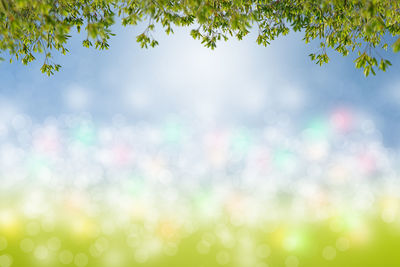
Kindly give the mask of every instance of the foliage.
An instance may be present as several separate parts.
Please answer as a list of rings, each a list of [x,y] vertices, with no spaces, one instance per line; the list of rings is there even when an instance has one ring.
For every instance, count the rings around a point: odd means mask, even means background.
[[[249,33],[252,27],[258,30],[257,43],[265,46],[278,37],[288,34],[290,30],[303,32],[306,43],[316,40],[320,41],[319,50],[309,56],[319,65],[329,62],[328,49],[336,51],[345,56],[356,52],[355,67],[363,69],[366,76],[378,69],[385,71],[390,62],[378,54],[380,50],[390,48],[395,52],[400,51],[400,2],[395,0],[246,0],[39,0],[0,0],[0,51],[9,52],[11,61],[15,59],[27,64],[36,59],[37,54],[44,53],[44,63],[41,70],[50,76],[61,67],[52,61],[52,51],[57,50],[63,54],[69,51],[66,47],[71,31],[75,28],[79,33],[82,28],[87,35],[82,44],[86,47],[93,46],[100,50],[109,48],[108,41],[113,34],[110,29],[117,17],[121,19],[123,25],[136,25],[143,21],[148,27],[136,37],[141,47],[153,47],[159,44],[152,35],[156,25],[161,25],[167,34],[173,33],[173,26],[192,26],[191,34],[195,39],[199,39],[207,47],[214,49],[218,40],[226,40],[230,37],[241,39]]]

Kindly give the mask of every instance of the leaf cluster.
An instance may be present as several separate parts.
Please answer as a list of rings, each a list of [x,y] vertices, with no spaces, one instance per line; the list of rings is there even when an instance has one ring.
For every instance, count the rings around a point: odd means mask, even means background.
[[[66,47],[72,30],[82,31],[87,35],[81,44],[86,47],[94,47],[101,50],[109,48],[109,39],[114,35],[110,29],[118,16],[124,26],[145,23],[146,27],[137,37],[137,42],[144,48],[157,46],[158,42],[153,35],[156,25],[161,26],[167,34],[173,33],[173,27],[192,26],[191,36],[213,50],[219,41],[234,37],[240,40],[254,28],[258,31],[256,42],[265,46],[281,35],[287,35],[291,30],[303,32],[306,44],[316,39],[319,43],[319,50],[309,56],[319,65],[329,62],[328,50],[336,51],[344,56],[356,53],[355,67],[363,69],[366,76],[378,69],[385,71],[391,63],[378,53],[391,47],[394,53],[400,51],[400,1],[390,0],[34,0],[0,0],[0,51],[9,53],[11,61],[18,60],[25,64],[35,60],[38,54],[44,55],[42,72],[51,75],[61,67],[52,61],[52,51],[58,51],[64,55],[69,51]]]

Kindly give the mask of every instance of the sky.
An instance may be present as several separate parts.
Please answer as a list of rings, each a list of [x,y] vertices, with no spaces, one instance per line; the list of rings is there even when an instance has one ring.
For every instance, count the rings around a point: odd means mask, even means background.
[[[385,73],[379,71],[377,76],[364,77],[361,70],[355,69],[352,56],[344,57],[331,52],[331,62],[321,67],[310,61],[308,54],[317,50],[315,46],[303,44],[301,33],[292,33],[275,41],[268,47],[258,46],[255,42],[255,37],[252,33],[242,41],[232,40],[220,43],[214,51],[203,47],[198,40],[193,40],[188,29],[177,28],[172,36],[167,36],[159,29],[155,35],[160,43],[159,47],[142,50],[134,40],[140,29],[117,26],[113,28],[117,35],[111,41],[110,51],[99,51],[82,47],[83,36],[74,35],[69,45],[70,53],[65,56],[56,56],[54,61],[62,65],[62,70],[50,78],[40,73],[41,59],[26,67],[17,62],[11,64],[4,62],[0,64],[0,110],[4,119],[21,114],[35,121],[43,121],[47,118],[67,114],[87,114],[95,121],[106,123],[116,117],[122,117],[132,123],[158,123],[174,116],[203,127],[211,127],[217,125],[236,125],[256,128],[278,121],[286,121],[295,129],[305,124],[314,117],[330,113],[335,109],[342,108],[367,117],[377,128],[382,136],[382,142],[389,147],[396,148],[400,143],[397,137],[400,132],[400,80],[397,75],[400,62],[399,55],[389,53],[385,54],[394,65]]]

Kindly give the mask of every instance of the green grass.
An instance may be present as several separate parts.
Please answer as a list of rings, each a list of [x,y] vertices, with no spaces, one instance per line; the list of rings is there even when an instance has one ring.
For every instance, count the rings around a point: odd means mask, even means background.
[[[400,267],[400,222],[386,223],[376,216],[353,223],[344,218],[327,220],[320,222],[289,222],[285,221],[259,222],[253,225],[232,225],[228,219],[223,217],[211,222],[200,225],[195,221],[179,225],[169,221],[155,221],[148,225],[143,222],[103,223],[113,221],[108,219],[72,217],[62,216],[50,224],[44,220],[18,217],[7,221],[4,217],[0,224],[0,267],[14,266],[19,267],[68,266],[89,267],[106,266],[119,267],[146,266],[207,267],[218,266],[293,267],[297,266],[314,267],[373,267]]]

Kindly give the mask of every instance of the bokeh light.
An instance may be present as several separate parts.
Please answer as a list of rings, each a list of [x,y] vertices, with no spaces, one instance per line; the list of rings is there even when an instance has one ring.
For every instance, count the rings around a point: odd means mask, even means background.
[[[21,140],[7,134],[0,146],[0,174],[2,178],[0,199],[0,266],[87,266],[149,266],[169,264],[179,266],[185,262],[198,262],[208,266],[339,266],[341,262],[359,257],[359,249],[372,250],[383,255],[392,255],[383,249],[376,251],[376,244],[390,237],[394,243],[400,236],[399,207],[398,157],[381,143],[378,137],[365,132],[362,122],[365,118],[340,107],[331,114],[310,119],[297,130],[288,130],[285,125],[266,125],[263,129],[240,127],[221,127],[199,129],[176,115],[157,125],[130,124],[120,116],[114,125],[101,125],[88,118],[65,116],[36,123],[23,114],[16,122],[5,123],[4,127],[17,133],[29,128],[32,133]],[[396,257],[389,257],[389,262],[396,264]]]

